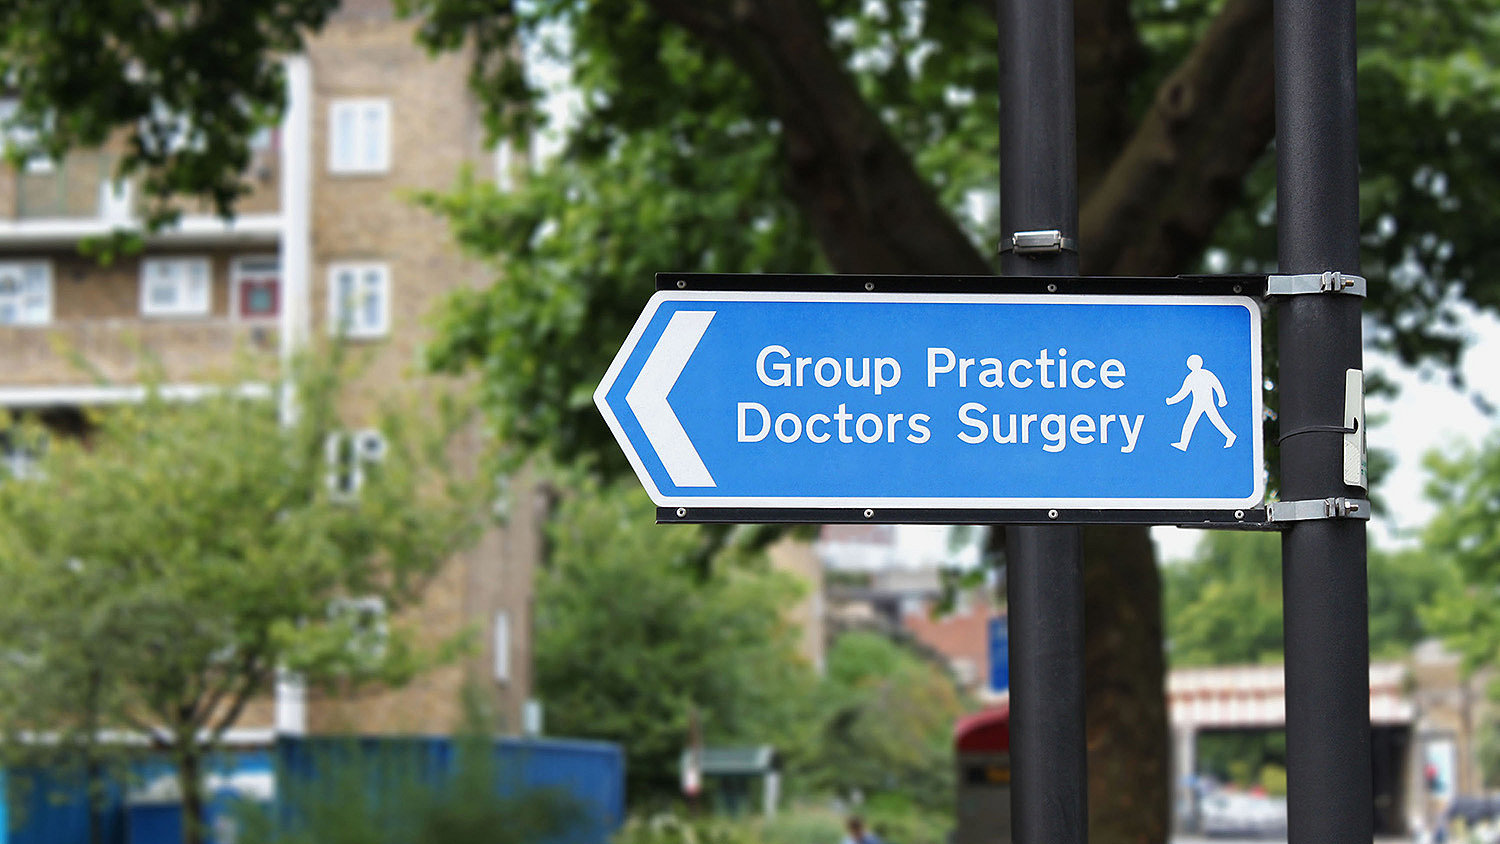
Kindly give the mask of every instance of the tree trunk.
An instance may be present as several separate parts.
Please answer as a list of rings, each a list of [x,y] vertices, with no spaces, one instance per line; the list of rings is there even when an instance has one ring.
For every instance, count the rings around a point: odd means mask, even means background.
[[[98,668],[89,671],[85,695],[84,754],[83,762],[88,811],[88,835],[90,844],[103,844],[102,818],[104,811],[103,789],[104,785],[103,772],[98,753],[99,725],[99,702],[102,679]]]
[[[1138,526],[1105,525],[1084,528],[1084,545],[1086,734],[1088,757],[1089,841],[1093,844],[1159,844],[1168,840],[1170,821],[1170,750],[1164,690],[1163,627],[1159,578],[1148,528]],[[996,529],[989,537],[990,553],[1004,550],[1003,533]]]
[[[194,736],[185,739],[179,750],[178,765],[179,784],[182,800],[182,844],[203,844],[206,840],[206,806],[203,792],[202,765],[202,752]]]
[[[1089,840],[1098,844],[1143,844],[1166,841],[1170,830],[1170,739],[1164,693],[1164,665],[1160,585],[1153,547],[1146,528],[1135,526],[1096,526],[1084,531],[1086,717],[1089,775]]]

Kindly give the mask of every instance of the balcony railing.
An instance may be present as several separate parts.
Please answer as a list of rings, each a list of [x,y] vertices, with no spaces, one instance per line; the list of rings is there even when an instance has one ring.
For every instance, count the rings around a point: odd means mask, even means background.
[[[79,152],[70,155],[60,163],[49,165],[32,164],[22,168],[16,174],[14,220],[112,217],[121,216],[127,219],[131,210],[129,185],[115,186],[111,184],[118,156],[99,152]]]
[[[13,191],[0,190],[0,206],[5,205],[5,194],[10,193],[10,208],[0,207],[0,213],[8,213],[13,221],[56,220],[99,220],[110,226],[128,226],[139,218],[140,206],[138,190],[131,180],[116,184],[114,178],[120,158],[117,154],[98,151],[80,151],[68,155],[62,162],[54,164],[32,164],[13,171]],[[250,191],[235,204],[238,214],[267,214],[279,211],[279,180],[276,155],[269,151],[256,151],[245,179]],[[187,201],[182,209],[186,215],[214,216],[216,212],[207,202]]]
[[[0,386],[49,386],[92,383],[101,378],[110,383],[123,384],[140,380],[150,366],[159,367],[161,377],[170,382],[197,381],[218,376],[240,375],[239,367],[249,365],[257,375],[272,375],[278,356],[277,330],[275,324],[247,323],[222,319],[162,321],[124,319],[63,321],[46,326],[0,326]]]

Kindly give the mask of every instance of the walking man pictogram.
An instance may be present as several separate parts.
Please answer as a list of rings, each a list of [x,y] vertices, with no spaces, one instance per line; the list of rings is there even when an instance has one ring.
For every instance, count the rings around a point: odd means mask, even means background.
[[[1177,449],[1186,451],[1200,416],[1207,412],[1212,423],[1226,438],[1224,448],[1230,448],[1237,437],[1228,427],[1220,415],[1218,409],[1227,405],[1227,398],[1221,383],[1212,372],[1204,368],[1201,356],[1193,353],[1186,361],[1190,370],[1178,392],[1165,402],[1169,405],[1175,404],[1191,394],[1192,401],[1189,414],[1184,423],[1179,441],[1172,444]],[[1217,399],[1217,407],[1213,405]]]

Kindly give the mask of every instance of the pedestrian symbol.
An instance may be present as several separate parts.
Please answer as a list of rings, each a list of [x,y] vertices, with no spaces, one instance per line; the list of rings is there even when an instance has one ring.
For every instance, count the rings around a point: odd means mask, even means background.
[[[1202,357],[1196,353],[1187,357],[1187,364],[1190,370],[1178,392],[1166,400],[1167,405],[1176,404],[1186,397],[1191,396],[1191,405],[1189,414],[1183,425],[1180,438],[1171,446],[1186,452],[1199,418],[1207,412],[1212,423],[1226,438],[1224,448],[1233,447],[1236,437],[1223,420],[1217,408],[1227,406],[1227,398],[1219,379],[1210,371],[1204,368]]]

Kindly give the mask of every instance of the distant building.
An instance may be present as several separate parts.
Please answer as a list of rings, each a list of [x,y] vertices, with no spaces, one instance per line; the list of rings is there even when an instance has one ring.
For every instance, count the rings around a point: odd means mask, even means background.
[[[191,207],[176,226],[148,237],[144,254],[103,267],[75,252],[80,238],[136,225],[142,198],[135,183],[112,184],[119,147],[75,151],[59,162],[36,161],[0,175],[0,408],[41,418],[57,436],[84,435],[87,408],[131,400],[148,356],[160,362],[168,391],[190,398],[213,372],[226,372],[239,354],[249,355],[268,398],[286,360],[313,340],[342,331],[372,362],[345,409],[351,419],[371,418],[378,395],[418,388],[413,375],[428,333],[423,318],[448,291],[489,282],[482,268],[460,256],[443,220],[412,204],[413,191],[447,189],[463,166],[492,175],[499,158],[485,146],[478,109],[466,86],[467,55],[429,55],[413,42],[414,24],[395,20],[388,0],[349,0],[301,55],[285,58],[289,109],[280,125],[257,136],[246,180],[251,189],[231,223]],[[243,717],[231,740],[254,743],[272,736],[334,730],[425,732],[449,730],[459,719],[460,688],[469,677],[485,684],[508,724],[518,729],[533,685],[530,666],[532,578],[539,547],[538,509],[524,489],[513,497],[507,521],[446,566],[410,614],[434,640],[471,628],[481,632],[481,646],[469,661],[427,673],[407,688],[346,697],[311,697],[292,681]],[[356,426],[331,453],[349,460],[380,459],[381,432]],[[31,458],[0,438],[6,466],[22,475]],[[83,356],[110,381],[105,386],[77,368],[58,344]],[[357,611],[380,615],[385,608],[350,597]],[[463,449],[477,449],[477,431]]]
[[[948,666],[956,681],[970,694],[989,699],[989,621],[998,611],[982,589],[959,592],[952,609],[938,614],[935,609],[945,596],[944,578],[952,569],[973,567],[977,562],[977,548],[949,549],[944,529],[883,525],[832,525],[823,527],[816,549],[825,566],[828,623],[831,636],[850,629],[870,629],[905,639]]]
[[[1003,697],[990,692],[990,624],[1000,613],[991,600],[974,591],[961,596],[951,611],[936,614],[931,604],[906,613],[902,619],[902,626],[915,640],[943,657],[954,677],[967,692],[981,700],[994,700]]]
[[[1458,656],[1432,641],[1419,645],[1405,661],[1370,664],[1370,707],[1375,824],[1378,835],[1407,835],[1415,826],[1430,826],[1456,797],[1486,793],[1478,763],[1481,725],[1492,723],[1495,712],[1485,692],[1490,678],[1464,676]],[[1197,773],[1196,742],[1206,733],[1284,730],[1285,726],[1285,678],[1282,664],[1176,669],[1168,673],[1167,688],[1180,823],[1191,823],[1191,776]]]

